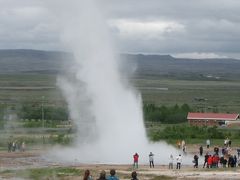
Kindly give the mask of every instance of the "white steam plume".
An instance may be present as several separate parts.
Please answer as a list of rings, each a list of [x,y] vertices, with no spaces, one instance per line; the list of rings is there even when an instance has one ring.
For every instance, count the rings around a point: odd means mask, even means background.
[[[104,20],[101,15],[93,0],[57,0],[54,9],[60,11],[57,15],[61,24],[62,36],[63,43],[73,52],[75,60],[71,65],[68,76],[58,78],[58,84],[62,90],[69,106],[70,114],[71,118],[77,126],[78,130],[78,137],[73,148],[66,149],[59,152],[54,152],[57,156],[64,160],[72,161],[77,159],[81,162],[96,163],[96,162],[105,163],[127,163],[131,162],[133,153],[138,152],[144,163],[147,162],[148,154],[152,150],[162,163],[167,163],[170,153],[177,154],[176,150],[164,143],[158,144],[149,144],[147,140],[143,120],[141,100],[140,94],[135,91],[127,84],[123,83],[119,68],[119,64],[118,57],[115,56],[115,51]]]

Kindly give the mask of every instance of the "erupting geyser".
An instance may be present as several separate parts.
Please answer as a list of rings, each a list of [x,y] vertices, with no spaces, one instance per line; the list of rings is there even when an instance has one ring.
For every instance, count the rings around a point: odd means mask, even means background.
[[[143,120],[141,95],[130,86],[122,77],[119,68],[119,62],[110,39],[107,27],[93,0],[70,0],[66,1],[62,0],[57,0],[55,9],[62,13],[57,14],[62,26],[62,37],[63,43],[74,53],[74,61],[68,71],[68,76],[63,76],[58,78],[58,84],[62,91],[68,103],[71,118],[77,126],[78,130],[78,136],[76,141],[72,148],[61,149],[61,152],[54,152],[59,158],[70,161],[75,161],[76,159],[80,162],[97,163],[130,163],[132,160],[132,155],[137,151],[140,155],[140,162],[146,163],[150,151],[154,152],[156,158],[159,158],[161,163],[166,163],[170,153],[176,154],[176,150],[164,143],[158,144],[150,144],[147,140]]]

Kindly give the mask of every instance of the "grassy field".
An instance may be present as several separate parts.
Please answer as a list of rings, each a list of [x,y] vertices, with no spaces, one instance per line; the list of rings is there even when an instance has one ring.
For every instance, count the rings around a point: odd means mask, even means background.
[[[141,92],[143,97],[143,101],[147,103],[153,103],[159,105],[166,105],[182,104],[187,103],[196,110],[203,111],[207,111],[232,112],[240,112],[240,81],[195,81],[193,80],[189,81],[183,80],[163,79],[159,79],[137,79],[133,80],[135,85]],[[206,99],[202,101],[198,101],[198,98]]]
[[[240,81],[209,81],[168,79],[165,77],[147,77],[145,78],[139,78],[131,79],[132,84],[141,92],[144,103],[153,103],[157,105],[165,105],[165,106],[178,104],[180,105],[186,103],[195,110],[204,111],[232,112],[239,113],[240,111]],[[4,126],[2,120],[7,113],[14,111],[17,107],[27,103],[34,103],[41,104],[43,100],[44,106],[61,105],[67,105],[59,89],[56,84],[57,75],[45,74],[21,74],[3,75],[0,75],[0,116],[2,117],[0,120],[0,127]],[[153,124],[151,131],[164,129],[163,128],[168,125],[157,125]],[[188,139],[189,143],[203,143],[203,139]],[[61,134],[61,131],[56,130],[52,135]],[[38,137],[28,140],[33,142],[40,137]],[[4,143],[2,145],[6,143],[7,137],[3,135],[4,139]],[[197,98],[204,99],[203,101],[199,101]],[[171,140],[169,142],[173,144],[176,143]],[[240,144],[239,140],[233,140],[236,142]],[[221,140],[216,140],[216,145]],[[149,126],[147,126],[147,130],[149,131]],[[57,141],[57,139],[53,139],[52,141]]]
[[[56,75],[40,74],[18,74],[14,75],[12,74],[10,75],[0,75],[0,105],[10,106],[15,105],[21,105],[21,104],[29,102],[34,103],[40,103],[44,100],[45,105],[52,104],[62,104],[65,102],[60,91],[56,86]]]
[[[159,105],[171,105],[187,103],[196,110],[203,111],[236,112],[240,112],[240,81],[209,81],[187,80],[177,80],[158,77],[159,78],[154,77],[150,78],[143,78],[131,79],[131,81],[134,85],[141,93],[145,103],[153,103]],[[17,104],[25,102],[42,102],[42,95],[47,104],[62,104],[65,102],[60,91],[56,85],[56,75],[38,74],[19,74],[15,75],[0,75],[0,104]],[[198,98],[205,99],[199,102]]]

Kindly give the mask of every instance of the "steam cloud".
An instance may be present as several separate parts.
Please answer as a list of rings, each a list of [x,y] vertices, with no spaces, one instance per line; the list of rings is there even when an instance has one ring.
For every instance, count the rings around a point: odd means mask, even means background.
[[[76,124],[78,129],[77,138],[74,147],[63,149],[54,153],[59,159],[69,161],[75,161],[76,159],[80,162],[91,163],[128,163],[132,162],[132,155],[137,151],[140,155],[140,162],[144,163],[148,162],[148,155],[151,150],[159,163],[168,163],[168,156],[172,153],[174,156],[178,152],[172,147],[167,145],[166,143],[154,144],[149,143],[146,137],[142,110],[141,95],[136,91],[127,83],[123,79],[119,69],[120,63],[117,56],[106,25],[104,20],[94,0],[70,0],[66,1],[62,0],[57,0],[55,6],[51,10],[55,13],[61,25],[62,37],[62,41],[74,54],[74,62],[70,65],[67,75],[58,78],[58,84],[62,91],[68,103],[71,118]]]

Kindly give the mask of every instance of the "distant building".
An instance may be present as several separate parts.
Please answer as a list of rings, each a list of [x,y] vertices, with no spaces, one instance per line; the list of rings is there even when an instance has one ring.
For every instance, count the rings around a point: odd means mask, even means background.
[[[188,121],[190,125],[199,126],[227,126],[230,124],[240,123],[239,116],[239,114],[233,114],[215,113],[195,113],[189,112],[187,118]]]

